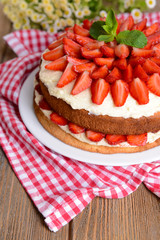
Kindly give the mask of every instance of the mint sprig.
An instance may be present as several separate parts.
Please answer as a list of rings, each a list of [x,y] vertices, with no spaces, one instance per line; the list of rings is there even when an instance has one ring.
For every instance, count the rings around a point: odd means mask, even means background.
[[[90,29],[90,35],[95,39],[100,40],[98,41],[110,42],[114,40],[115,38],[118,43],[126,44],[126,45],[138,48],[144,48],[147,44],[147,39],[144,33],[138,30],[134,30],[128,31],[130,30],[120,32],[119,34],[115,33],[117,32],[118,23],[116,19],[114,11],[112,9],[108,12],[107,16],[106,21],[97,21],[93,23]]]

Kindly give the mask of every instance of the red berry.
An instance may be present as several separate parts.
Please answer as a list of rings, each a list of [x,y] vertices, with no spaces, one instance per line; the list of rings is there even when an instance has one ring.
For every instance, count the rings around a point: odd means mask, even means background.
[[[144,146],[147,142],[147,133],[143,133],[145,134],[137,135],[128,135],[127,137],[127,141],[130,145],[137,146]]]
[[[61,125],[62,126],[67,125],[68,121],[66,119],[55,112],[54,112],[50,114],[50,120],[56,124]]]
[[[79,134],[84,132],[85,130],[86,129],[75,124],[70,122],[71,123],[68,123],[69,130],[73,133],[75,134]]]
[[[92,131],[90,130],[86,130],[85,134],[86,132],[86,137],[90,140],[94,142],[98,142],[104,138],[105,136],[105,134],[97,132]]]

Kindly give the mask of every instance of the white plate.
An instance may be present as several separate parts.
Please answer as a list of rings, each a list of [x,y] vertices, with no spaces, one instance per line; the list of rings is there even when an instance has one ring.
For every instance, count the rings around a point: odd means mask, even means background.
[[[34,113],[33,106],[33,83],[35,74],[38,70],[38,68],[31,73],[24,83],[21,90],[19,100],[19,109],[21,117],[24,123],[30,132],[43,144],[49,148],[61,154],[70,158],[84,162],[100,165],[122,166],[127,165],[131,165],[135,164],[151,162],[159,159],[160,155],[160,147],[156,147],[152,149],[143,152],[137,153],[133,153],[111,154],[113,155],[107,154],[93,153],[75,148],[62,142],[47,132],[42,126],[37,119]]]

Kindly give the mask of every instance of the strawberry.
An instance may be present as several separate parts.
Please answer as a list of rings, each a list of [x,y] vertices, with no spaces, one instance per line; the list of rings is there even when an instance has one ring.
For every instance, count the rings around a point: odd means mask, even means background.
[[[132,30],[136,30],[143,31],[145,28],[147,23],[147,19],[146,18],[144,19],[133,26]]]
[[[155,73],[151,76],[150,77],[148,81],[147,80],[147,85],[150,91],[155,94],[155,95],[160,96],[160,75],[157,73]]]
[[[84,20],[83,21],[83,28],[90,30],[91,24],[92,26],[93,21],[86,19]]]
[[[76,24],[75,24],[73,28],[74,33],[82,36],[86,37],[90,36],[89,31],[81,26]]]
[[[62,38],[57,40],[56,40],[49,45],[48,48],[49,50],[53,50],[55,48],[59,46],[63,43],[63,39]]]
[[[129,52],[129,47],[124,44],[120,44],[116,46],[115,49],[115,55],[120,58],[127,58],[129,56],[130,50]]]
[[[92,102],[98,105],[102,104],[104,100],[108,94],[110,87],[109,83],[107,83],[104,79],[100,78],[98,79],[93,81],[91,87],[92,98]]]
[[[44,60],[49,61],[53,61],[63,56],[64,56],[63,45],[61,45],[56,48],[50,51],[44,53],[43,56]]]
[[[102,57],[102,55],[103,55],[99,49],[89,50],[83,47],[81,47],[81,53],[84,58],[90,59]]]
[[[116,32],[117,36],[120,31],[120,27],[123,21],[121,20],[123,19],[120,19],[116,18],[118,24]]]
[[[86,130],[85,135],[86,133],[86,137],[90,140],[94,142],[98,142],[104,138],[105,136],[105,134],[93,131],[89,130]]]
[[[91,41],[87,43],[86,43],[85,47],[88,49],[93,50],[94,49],[98,49],[105,44],[104,43],[103,41],[98,41],[94,40],[96,41]]]
[[[114,56],[115,58],[115,53],[114,49],[109,47],[105,44],[106,45],[101,46],[100,48],[101,52],[105,55],[104,56],[113,58]]]
[[[50,114],[50,120],[56,124],[61,125],[62,126],[67,125],[68,121],[66,119],[55,112],[54,112]]]
[[[73,69],[73,65],[72,63],[68,63],[68,64],[65,69],[62,75],[57,84],[57,87],[61,88],[68,84],[69,83],[77,78],[77,74]]]
[[[154,57],[150,58],[150,60],[154,62],[159,66],[160,66],[160,58]]]
[[[66,56],[64,56],[60,58],[53,61],[45,66],[46,69],[50,70],[59,71],[63,71],[66,67],[67,63]]]
[[[146,60],[145,58],[141,57],[135,57],[131,56],[128,61],[128,65],[129,63],[133,68],[137,65],[139,64],[143,64]]]
[[[78,58],[82,55],[81,54],[80,50],[81,46],[72,40],[68,38],[64,37],[66,38],[63,38],[64,50],[67,55]]]
[[[66,32],[71,31],[69,32],[73,32],[73,27],[66,27],[65,30]]]
[[[160,31],[157,32],[147,37],[148,40],[147,45],[148,46],[150,46],[160,43]]]
[[[128,84],[122,80],[118,80],[114,82],[111,86],[111,92],[114,103],[116,107],[120,107],[124,105],[128,96],[129,91]]]
[[[143,133],[145,134],[135,135],[128,135],[127,137],[127,141],[130,145],[135,146],[144,146],[147,142],[147,133]]]
[[[81,73],[77,79],[75,83],[71,92],[72,95],[76,95],[85,90],[91,86],[92,80],[89,75],[89,72],[87,71],[85,71]]]
[[[142,57],[147,58],[153,56],[154,52],[153,50],[149,50],[137,48],[133,47],[133,49],[131,53],[132,56],[137,57]]]
[[[67,37],[68,38],[73,40],[76,41],[76,38],[74,33],[70,31],[68,31],[66,35]]]
[[[154,45],[152,49],[153,49],[154,53],[154,56],[158,58],[159,58],[160,54],[160,43],[155,45]]]
[[[51,110],[51,108],[48,104],[44,98],[42,98],[39,102],[39,107],[44,110]]]
[[[143,104],[147,104],[149,101],[149,92],[147,87],[145,83],[141,79],[137,78],[136,78],[130,83],[129,87],[130,93],[133,98],[141,105]]]
[[[35,86],[35,89],[41,96],[42,94],[41,88],[39,83]]]
[[[85,71],[92,72],[93,72],[96,67],[95,63],[91,62],[87,63],[86,63],[73,66],[74,71],[80,73]]]
[[[121,79],[122,77],[121,71],[117,68],[115,66],[112,71],[108,74],[106,78],[105,78],[107,82],[112,83],[117,80]]]
[[[143,32],[147,37],[153,34],[158,31],[159,27],[159,26],[158,22],[157,22],[153,24],[143,31]]]
[[[123,80],[128,83],[132,81],[133,79],[133,69],[131,65],[129,63],[127,67],[123,72]]]
[[[104,65],[100,67],[96,69],[95,69],[91,75],[92,79],[105,78],[107,76],[109,71],[108,72],[108,68],[107,65]]]
[[[76,41],[81,45],[84,46],[88,43],[92,42],[96,41],[88,37],[80,36],[82,35],[77,35],[75,34]]]
[[[123,31],[127,30],[131,30],[134,24],[134,21],[132,16],[130,16],[121,24],[120,28],[120,32]]]
[[[96,64],[100,66],[107,65],[108,69],[111,69],[113,64],[114,58],[95,58],[94,61]]]
[[[113,62],[113,66],[118,68],[122,70],[125,70],[127,67],[127,60],[124,58],[119,58],[121,59],[117,59]]]
[[[79,126],[73,123],[69,122],[68,125],[70,131],[75,134],[79,134],[84,132],[85,130],[85,128]]]
[[[143,65],[143,69],[147,72],[146,73],[150,75],[151,74],[155,73],[159,73],[160,75],[160,67],[154,62],[149,59],[147,59]]]
[[[147,81],[148,80],[148,76],[144,69],[143,69],[141,65],[137,65],[134,69],[134,77],[136,78],[137,77],[144,81]]]
[[[69,56],[67,56],[67,61],[73,64],[73,65],[77,65],[87,63],[90,61],[86,59],[80,59]]]
[[[105,138],[110,145],[116,145],[126,141],[126,136],[122,135],[115,135],[107,134]]]
[[[66,35],[66,32],[63,33],[57,36],[58,41],[59,39],[63,39]]]

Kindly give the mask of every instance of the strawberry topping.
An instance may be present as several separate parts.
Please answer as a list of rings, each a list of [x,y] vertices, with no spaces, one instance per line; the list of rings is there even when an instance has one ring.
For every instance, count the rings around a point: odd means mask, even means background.
[[[116,145],[126,141],[126,136],[122,135],[115,135],[107,134],[105,138],[106,138],[107,142],[111,145]]]
[[[55,112],[52,112],[50,115],[50,120],[55,123],[59,125],[63,126],[67,125],[68,121],[66,119]]]
[[[71,92],[72,95],[76,95],[85,90],[91,86],[92,80],[89,75],[89,72],[87,71],[85,71],[81,73],[77,79],[75,83]]]
[[[75,134],[79,134],[85,132],[85,128],[79,126],[73,123],[69,122],[68,125],[70,131]]]
[[[108,94],[110,87],[110,86],[104,79],[100,78],[94,81],[93,82],[91,86],[92,100],[92,102],[98,105],[102,104],[104,100]]]
[[[127,141],[130,145],[137,146],[144,146],[147,142],[147,133],[143,133],[145,134],[137,135],[128,135],[127,137]]]
[[[150,77],[148,81],[147,80],[147,85],[150,91],[155,94],[155,95],[160,96],[160,75],[157,73],[155,73],[151,76]]]
[[[111,86],[111,92],[115,106],[119,107],[123,106],[126,101],[126,100],[128,96],[129,91],[128,84],[122,80],[118,80],[114,82]]]
[[[92,131],[90,130],[86,130],[85,135],[86,133],[86,137],[90,140],[94,142],[98,142],[104,138],[105,134],[97,132]]]

